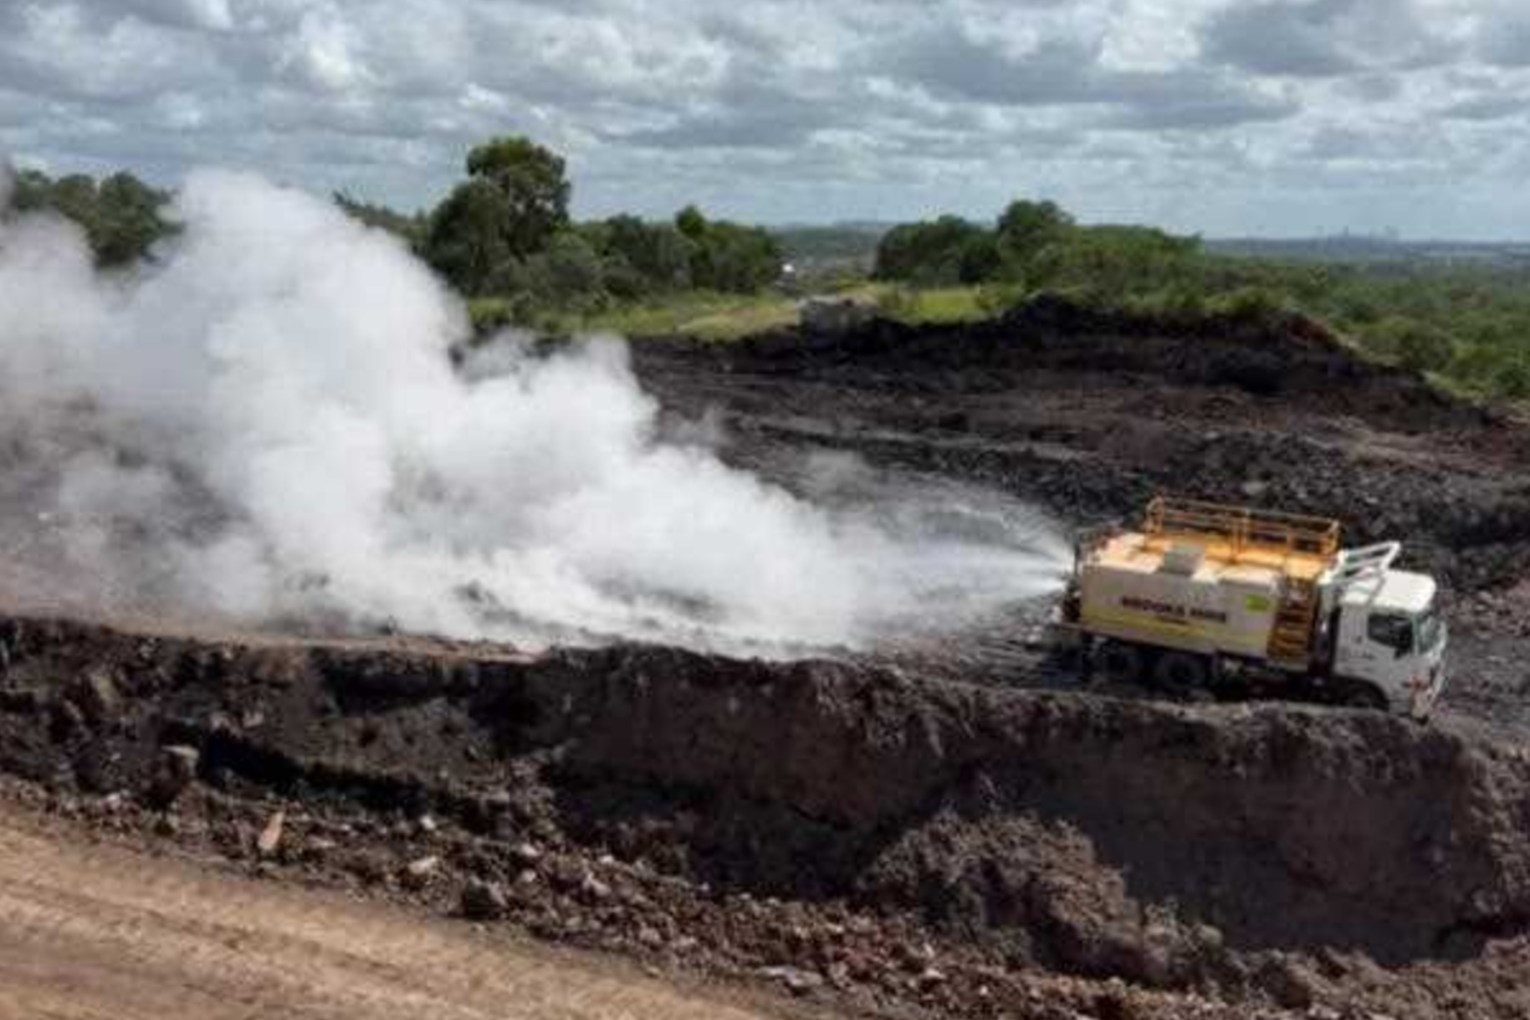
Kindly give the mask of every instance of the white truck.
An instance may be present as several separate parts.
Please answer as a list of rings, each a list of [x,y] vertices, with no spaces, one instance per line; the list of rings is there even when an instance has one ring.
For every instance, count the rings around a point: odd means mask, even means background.
[[[1214,688],[1241,675],[1298,685],[1323,699],[1346,705],[1404,711],[1419,719],[1427,718],[1445,683],[1446,628],[1437,605],[1437,584],[1430,576],[1393,569],[1402,547],[1395,542],[1350,550],[1341,548],[1339,521],[1161,498],[1150,503],[1140,530],[1108,529],[1080,537],[1074,569],[1061,610],[1060,626],[1065,637],[1083,650],[1088,673],[1115,684],[1149,683],[1171,691]]]

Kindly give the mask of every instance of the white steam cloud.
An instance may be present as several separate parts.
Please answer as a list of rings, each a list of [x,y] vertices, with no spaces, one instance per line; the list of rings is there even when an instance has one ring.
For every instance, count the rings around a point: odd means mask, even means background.
[[[619,341],[589,341],[546,356],[509,337],[464,370],[453,366],[447,348],[467,331],[462,306],[393,239],[352,222],[326,202],[246,176],[203,171],[188,179],[175,204],[184,230],[153,265],[121,278],[97,275],[80,234],[55,218],[0,220],[0,587],[11,601],[78,604],[104,611],[194,614],[253,622],[393,623],[406,630],[531,643],[634,635],[714,647],[864,644],[891,630],[995,609],[1053,587],[1063,553],[1049,530],[1021,507],[929,494],[897,506],[828,508],[724,465],[707,446],[662,436],[656,403],[638,387]]]

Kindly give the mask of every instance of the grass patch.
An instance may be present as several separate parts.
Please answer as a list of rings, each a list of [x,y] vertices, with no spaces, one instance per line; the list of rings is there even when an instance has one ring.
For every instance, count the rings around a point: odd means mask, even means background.
[[[471,325],[475,333],[483,334],[506,325],[510,324],[510,303],[508,299],[497,297],[470,298],[467,303]]]
[[[980,303],[979,287],[949,287],[910,292],[905,302],[894,301],[889,310],[894,317],[913,324],[951,324],[975,321],[987,317],[987,313]]]
[[[742,295],[705,292],[686,292],[638,303],[618,305],[597,311],[552,308],[528,309],[523,301],[519,309],[510,299],[495,297],[474,298],[467,305],[474,331],[484,334],[505,326],[519,325],[549,333],[613,332],[629,336],[691,336],[717,341],[737,339],[755,333],[794,325],[798,319],[795,299],[779,294]]]
[[[664,336],[683,335],[718,341],[737,339],[751,334],[793,325],[797,319],[796,300],[780,294],[742,295],[702,293],[687,293],[655,301],[623,306],[582,318],[578,328],[589,331],[609,331],[631,336]]]
[[[942,325],[972,323],[992,318],[1010,307],[1023,297],[1023,291],[1014,287],[995,285],[971,285],[918,289],[886,284],[871,286],[881,311],[890,318],[912,325]]]
[[[767,331],[793,327],[799,322],[798,297],[775,293],[746,295],[691,291],[591,312],[551,309],[532,312],[529,327],[549,332],[610,332],[628,336],[687,336],[723,343]],[[834,291],[835,295],[876,304],[881,315],[913,325],[968,323],[988,318],[1005,307],[1005,299],[1015,297],[990,286],[957,286],[929,289],[915,289],[886,283],[864,282]],[[482,334],[512,323],[515,309],[510,299],[487,297],[472,299],[467,305],[475,329]]]

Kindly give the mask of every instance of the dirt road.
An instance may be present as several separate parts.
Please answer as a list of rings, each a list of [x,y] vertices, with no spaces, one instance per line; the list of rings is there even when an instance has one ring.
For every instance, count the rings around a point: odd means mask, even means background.
[[[437,923],[328,895],[202,871],[190,864],[67,842],[0,808],[0,1020],[179,1018],[437,1018],[459,1020],[486,1018],[621,1018],[751,1020],[768,1015],[695,992],[677,990],[606,961],[492,940],[461,924]]]

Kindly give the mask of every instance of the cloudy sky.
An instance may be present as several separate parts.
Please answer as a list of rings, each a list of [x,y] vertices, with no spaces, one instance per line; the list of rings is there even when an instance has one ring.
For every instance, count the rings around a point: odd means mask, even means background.
[[[693,199],[720,213],[769,222],[908,218],[946,210],[989,217],[1011,196],[1052,196],[1087,220],[1153,222],[1214,235],[1399,231],[1408,237],[1530,238],[1530,2],[1522,0],[610,0],[0,0],[0,155],[54,172],[130,167],[167,184],[198,163],[245,167],[313,189],[343,189],[410,208],[430,203],[457,177],[466,148],[493,133],[527,133],[567,155],[581,216],[624,209],[662,215]]]

